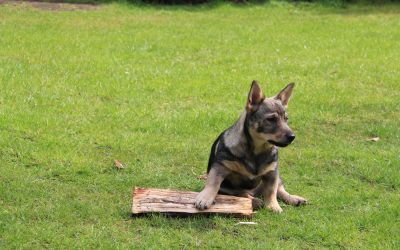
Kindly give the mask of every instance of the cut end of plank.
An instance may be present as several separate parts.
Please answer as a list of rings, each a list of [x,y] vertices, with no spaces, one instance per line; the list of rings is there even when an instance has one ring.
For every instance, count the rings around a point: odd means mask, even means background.
[[[217,195],[214,206],[213,204],[209,209],[201,210],[197,209],[194,205],[195,199],[199,192],[183,191],[164,189],[142,188],[135,187],[133,190],[133,197],[132,214],[136,215],[152,213],[162,213],[186,216],[194,214],[217,214],[230,215],[240,217],[251,217],[253,213],[252,202],[250,198],[239,197],[226,195]]]

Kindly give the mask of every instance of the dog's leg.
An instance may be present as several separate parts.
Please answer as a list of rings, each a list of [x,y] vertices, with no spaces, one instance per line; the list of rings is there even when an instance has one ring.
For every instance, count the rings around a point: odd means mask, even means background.
[[[213,203],[218,192],[221,184],[224,179],[230,172],[228,169],[221,165],[217,163],[214,163],[211,167],[209,174],[208,172],[207,181],[205,187],[198,195],[195,200],[195,204],[196,208],[201,209],[206,209],[210,207]]]
[[[277,169],[267,173],[263,178],[263,189],[262,191],[265,203],[266,203],[267,208],[271,209],[274,212],[280,213],[283,211],[279,204],[277,200],[277,193],[278,189],[279,179],[278,169]]]
[[[286,191],[284,187],[283,182],[279,176],[279,180],[277,194],[278,198],[285,202],[285,203],[290,205],[297,206],[302,205],[307,203],[307,200],[302,197],[295,195],[291,195]]]

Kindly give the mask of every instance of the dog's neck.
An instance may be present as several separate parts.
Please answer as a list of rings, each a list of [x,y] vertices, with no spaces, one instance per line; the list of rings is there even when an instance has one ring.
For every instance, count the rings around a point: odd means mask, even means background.
[[[276,146],[273,145],[268,142],[262,141],[263,140],[258,140],[252,136],[251,135],[252,145],[252,152],[256,155],[269,153],[275,151]]]
[[[254,137],[251,133],[248,126],[248,122],[246,118],[247,114],[246,110],[243,111],[238,120],[227,132],[224,138],[226,146],[236,155],[244,156],[250,154],[255,155],[272,153],[276,151],[276,147],[269,143],[258,139]]]

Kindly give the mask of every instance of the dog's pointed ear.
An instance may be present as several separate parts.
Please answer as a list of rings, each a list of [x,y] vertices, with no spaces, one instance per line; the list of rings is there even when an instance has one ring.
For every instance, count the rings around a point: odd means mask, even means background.
[[[294,86],[294,83],[290,83],[282,90],[280,92],[276,97],[275,95],[275,99],[280,100],[282,104],[285,108],[287,108],[290,97],[291,97]]]
[[[256,110],[257,110],[259,104],[262,103],[265,98],[265,97],[261,88],[259,84],[256,80],[253,80],[250,91],[249,91],[247,104],[246,105],[246,109],[248,112],[252,112]]]

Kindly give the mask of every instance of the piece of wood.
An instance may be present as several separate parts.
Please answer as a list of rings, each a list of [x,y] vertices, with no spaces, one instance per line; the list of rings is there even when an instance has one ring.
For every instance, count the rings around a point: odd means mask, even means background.
[[[240,197],[225,195],[217,195],[214,205],[205,210],[200,210],[194,207],[195,197],[199,194],[196,192],[163,189],[143,188],[139,188],[135,187],[133,191],[133,197],[132,214],[135,215],[150,213],[163,213],[181,215],[200,214],[210,214],[212,213],[230,215],[242,217],[251,217],[253,213],[252,202],[249,198]]]

